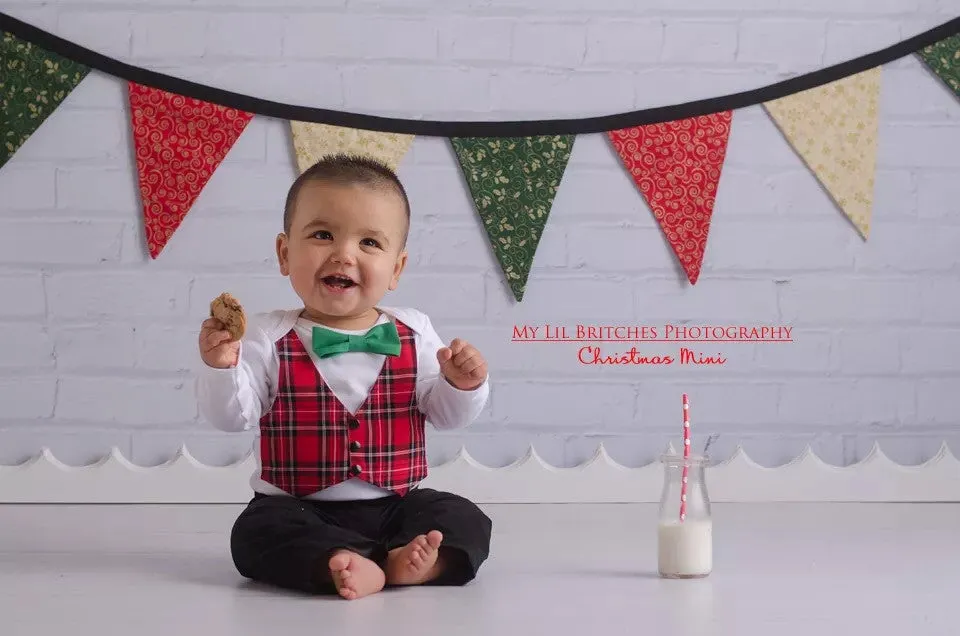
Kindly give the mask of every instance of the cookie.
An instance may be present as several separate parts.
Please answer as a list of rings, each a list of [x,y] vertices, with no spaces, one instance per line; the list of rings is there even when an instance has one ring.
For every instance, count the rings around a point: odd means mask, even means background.
[[[245,332],[246,324],[246,320],[243,309],[238,300],[228,293],[225,292],[212,301],[210,307],[211,316],[224,324],[226,330],[230,332],[232,340],[240,340]]]

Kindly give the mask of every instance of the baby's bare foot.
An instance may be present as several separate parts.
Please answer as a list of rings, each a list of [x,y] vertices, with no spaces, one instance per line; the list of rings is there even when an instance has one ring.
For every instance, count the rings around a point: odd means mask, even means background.
[[[439,560],[439,548],[443,537],[439,531],[434,530],[425,535],[419,535],[405,546],[393,550],[389,553],[385,569],[387,582],[392,585],[418,585],[436,578],[440,573],[442,564]]]
[[[342,550],[332,556],[328,564],[330,572],[339,594],[347,600],[354,600],[380,591],[385,586],[385,574],[374,562],[353,552]]]

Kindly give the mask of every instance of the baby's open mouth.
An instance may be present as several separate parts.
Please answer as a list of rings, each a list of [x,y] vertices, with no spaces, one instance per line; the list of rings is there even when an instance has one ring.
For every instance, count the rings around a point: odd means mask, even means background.
[[[347,277],[338,275],[331,275],[333,276],[328,276],[321,279],[324,284],[334,287],[347,288],[355,286],[356,284],[353,280]]]

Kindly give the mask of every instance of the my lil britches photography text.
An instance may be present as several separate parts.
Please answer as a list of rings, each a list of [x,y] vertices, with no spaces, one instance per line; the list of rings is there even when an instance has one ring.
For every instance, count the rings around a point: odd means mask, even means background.
[[[571,347],[571,360],[581,366],[707,366],[722,367],[728,364],[728,357],[724,352],[729,345],[766,343],[777,344],[794,342],[792,327],[784,325],[704,325],[682,324],[642,325],[564,324],[514,324],[511,341],[517,343],[565,344]]]

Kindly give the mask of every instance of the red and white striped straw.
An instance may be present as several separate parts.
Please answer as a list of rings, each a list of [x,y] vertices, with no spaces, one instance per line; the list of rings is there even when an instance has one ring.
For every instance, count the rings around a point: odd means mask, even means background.
[[[683,438],[684,450],[683,454],[684,460],[682,471],[680,517],[681,522],[685,521],[686,513],[687,485],[688,479],[688,461],[690,453],[690,435],[689,406],[688,397],[685,392],[682,396],[683,420]]]

